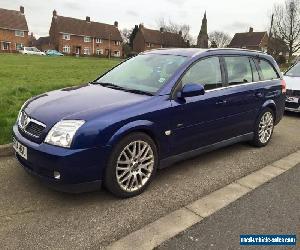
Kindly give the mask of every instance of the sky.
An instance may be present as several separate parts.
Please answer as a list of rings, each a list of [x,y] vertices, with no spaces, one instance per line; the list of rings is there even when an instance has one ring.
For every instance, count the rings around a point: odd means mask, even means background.
[[[146,28],[158,28],[158,21],[163,17],[166,21],[170,20],[179,24],[188,24],[191,28],[191,33],[195,38],[199,33],[204,12],[207,11],[208,25],[208,33],[216,30],[226,32],[232,35],[237,32],[247,32],[250,26],[254,28],[254,31],[263,31],[267,29],[274,4],[283,3],[284,0],[202,0],[125,0],[121,1],[115,0],[85,0],[81,1],[75,0],[0,0],[0,8],[11,9],[18,10],[20,5],[25,6],[25,12],[30,32],[32,32],[38,37],[48,35],[52,16],[52,10],[57,10],[58,15],[67,16],[81,19],[85,19],[86,16],[90,16],[92,21],[112,24],[118,20],[120,29],[134,27],[135,24],[143,23]]]

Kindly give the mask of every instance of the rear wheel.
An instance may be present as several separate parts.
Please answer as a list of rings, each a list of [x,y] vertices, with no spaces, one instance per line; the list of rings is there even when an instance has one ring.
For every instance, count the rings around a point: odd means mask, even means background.
[[[142,193],[152,180],[157,168],[158,158],[157,149],[155,144],[149,136],[143,133],[135,133],[127,136],[120,141],[114,148],[109,161],[108,164],[105,175],[105,185],[108,190],[117,196],[124,198],[131,197]]]
[[[274,114],[273,110],[269,108],[265,108],[260,115],[256,123],[256,125],[254,133],[254,138],[252,142],[252,144],[258,147],[262,147],[267,145],[269,142],[272,136],[274,128]]]

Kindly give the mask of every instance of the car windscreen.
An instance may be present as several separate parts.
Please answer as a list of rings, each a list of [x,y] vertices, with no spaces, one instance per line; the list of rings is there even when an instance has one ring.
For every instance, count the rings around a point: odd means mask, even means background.
[[[152,54],[141,54],[126,61],[122,63],[107,73],[96,81],[97,83],[112,84],[121,88],[147,92],[154,94],[166,83],[175,72],[187,59],[187,57],[180,56],[174,55]]]
[[[295,65],[284,74],[287,76],[296,77],[300,77],[300,62]]]

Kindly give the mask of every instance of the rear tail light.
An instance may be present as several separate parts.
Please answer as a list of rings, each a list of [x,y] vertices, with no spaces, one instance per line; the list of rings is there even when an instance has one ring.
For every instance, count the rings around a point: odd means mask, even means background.
[[[286,88],[286,84],[285,80],[281,80],[282,92],[282,93],[286,93],[287,89]]]

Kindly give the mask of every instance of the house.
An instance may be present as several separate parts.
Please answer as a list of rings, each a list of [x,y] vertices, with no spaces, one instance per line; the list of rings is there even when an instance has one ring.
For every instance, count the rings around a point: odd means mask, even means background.
[[[268,47],[268,35],[266,31],[262,32],[254,32],[252,27],[250,27],[249,32],[241,33],[236,33],[228,46],[228,47],[233,48],[240,48],[254,50],[258,50],[266,52]]]
[[[145,28],[143,24],[138,25],[140,26],[135,26],[134,30],[136,30],[135,35],[132,41],[132,46],[133,51],[138,53],[147,50],[161,48],[166,48],[175,47],[173,48],[187,47],[187,43],[183,39],[181,31],[178,33],[165,32],[163,28],[159,29],[161,30],[156,30]]]
[[[29,45],[28,27],[24,12],[24,7],[20,6],[20,11],[10,10],[0,8],[0,52],[15,52],[25,46]]]
[[[46,36],[48,37],[41,37],[36,40],[33,44],[33,46],[34,46],[39,49],[39,50],[44,51],[51,49],[53,49],[53,46],[50,41],[50,36]]]
[[[52,21],[49,33],[50,37],[50,42],[54,49],[66,54],[88,55],[92,55],[120,57],[122,54],[122,40],[121,35],[118,29],[118,23],[116,20],[113,25],[90,21],[92,20],[87,16],[85,20],[78,19],[69,17],[59,16],[54,9],[53,14]]]
[[[208,48],[208,39],[209,41],[208,36],[207,26],[207,22],[206,11],[202,20],[202,23],[201,28],[199,34],[197,38],[197,47],[200,48]]]

